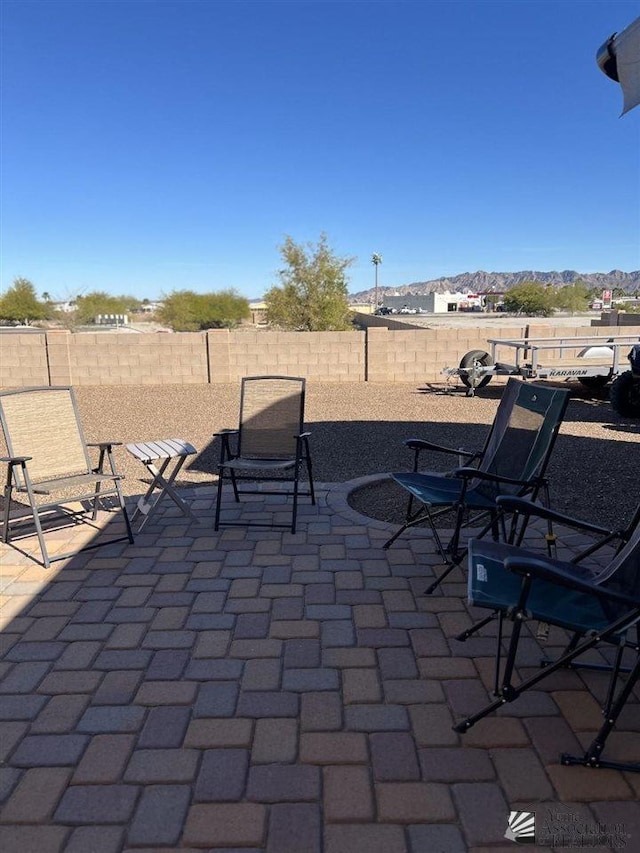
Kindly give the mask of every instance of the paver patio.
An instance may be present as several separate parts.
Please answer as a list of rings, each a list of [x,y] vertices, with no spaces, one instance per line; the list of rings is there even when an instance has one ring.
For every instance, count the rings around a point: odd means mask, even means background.
[[[235,527],[213,532],[214,489],[200,486],[188,492],[198,525],[167,502],[134,543],[93,550],[43,569],[12,548],[2,546],[3,657],[0,667],[0,849],[5,853],[115,853],[122,851],[193,850],[282,853],[419,853],[516,849],[504,836],[509,810],[536,811],[539,836],[557,833],[536,850],[581,844],[592,849],[640,849],[640,774],[560,766],[559,752],[583,749],[599,726],[607,675],[585,670],[563,672],[460,737],[451,724],[486,701],[490,684],[494,640],[487,632],[462,644],[452,637],[471,623],[461,571],[431,597],[422,593],[437,561],[427,531],[412,531],[388,551],[381,550],[390,528],[353,512],[346,503],[347,485],[320,485],[318,507],[301,502],[298,533]],[[640,698],[636,692],[607,743],[607,756],[640,761]],[[227,512],[257,519],[288,515],[276,497],[259,497]],[[53,536],[61,552],[96,533],[85,526],[66,528]],[[532,634],[525,664],[536,667],[541,652]],[[552,631],[548,652],[558,651],[564,637]],[[113,524],[105,512],[101,525]]]

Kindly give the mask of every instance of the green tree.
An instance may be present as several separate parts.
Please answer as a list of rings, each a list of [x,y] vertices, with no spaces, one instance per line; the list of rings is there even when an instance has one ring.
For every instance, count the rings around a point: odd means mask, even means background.
[[[34,321],[46,319],[50,313],[46,304],[38,300],[34,285],[27,279],[20,277],[14,279],[13,284],[0,299],[0,318],[8,321],[17,322],[29,325]]]
[[[553,309],[553,292],[538,282],[528,281],[507,290],[504,299],[505,311],[532,315],[550,316]]]
[[[590,299],[590,290],[582,281],[578,280],[572,284],[561,287],[553,294],[553,306],[560,310],[574,313],[586,310]]]
[[[326,234],[322,233],[316,246],[311,243],[304,245],[295,243],[289,235],[279,250],[286,265],[279,273],[281,285],[272,287],[265,295],[267,322],[285,329],[300,331],[320,331],[350,329],[346,271],[355,259],[336,256],[328,245]]]
[[[137,310],[140,303],[134,296],[114,296],[101,291],[94,291],[76,298],[76,322],[85,324],[93,323],[98,315],[118,314],[122,315]]]
[[[248,300],[230,289],[207,294],[198,294],[189,290],[175,291],[163,298],[163,304],[157,312],[158,320],[176,331],[198,331],[213,328],[231,328],[250,315]]]

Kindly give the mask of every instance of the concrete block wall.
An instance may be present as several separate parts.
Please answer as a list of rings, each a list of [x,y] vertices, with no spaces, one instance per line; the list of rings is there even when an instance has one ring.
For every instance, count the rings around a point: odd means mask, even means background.
[[[69,335],[69,367],[72,385],[124,385],[203,384],[208,382],[207,350],[205,333],[180,333],[170,334],[160,333],[130,334],[85,333]]]
[[[329,381],[365,381],[365,333],[353,331],[342,332],[247,332],[229,333],[229,378],[231,382],[239,381],[243,376],[268,374],[306,377],[312,380]],[[229,381],[217,377],[212,369],[210,381]]]
[[[46,386],[50,385],[47,357],[46,337],[44,333],[30,332],[26,333],[14,332],[2,332],[0,336],[0,386],[7,388],[15,387]]]
[[[446,366],[456,367],[467,352],[475,349],[490,352],[487,336],[499,338],[596,336],[604,339],[614,333],[610,326],[597,329],[567,325],[556,327],[537,323],[529,326],[516,324],[489,331],[485,327],[396,330],[373,327],[365,331],[299,333],[285,332],[210,330],[202,333],[148,334],[70,333],[62,330],[26,334],[14,333],[0,334],[0,385],[7,388],[40,385],[200,384],[238,382],[243,376],[266,374],[301,376],[318,381],[410,382],[416,384],[447,381],[441,370]],[[562,352],[555,348],[540,355],[540,363],[576,360],[575,351]],[[497,351],[498,361],[515,363],[515,354],[506,347]],[[640,326],[616,330],[620,334],[640,336]],[[497,377],[492,381],[506,381],[506,377]]]
[[[415,329],[411,331],[398,331],[371,327],[367,332],[367,380],[374,382],[390,382],[405,381],[417,383],[445,381],[442,370],[446,366],[457,367],[466,352],[476,349],[489,352],[486,329],[479,328]],[[521,325],[500,329],[500,337],[523,337],[524,329]]]

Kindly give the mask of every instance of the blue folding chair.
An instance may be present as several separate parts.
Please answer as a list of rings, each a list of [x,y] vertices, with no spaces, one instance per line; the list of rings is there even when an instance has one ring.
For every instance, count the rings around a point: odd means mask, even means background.
[[[448,568],[426,591],[431,593],[464,557],[466,551],[459,546],[463,529],[476,524],[483,518],[489,520],[481,535],[492,529],[497,539],[499,514],[495,499],[501,495],[527,496],[535,500],[541,492],[546,505],[549,501],[545,472],[569,399],[569,391],[555,387],[527,383],[511,378],[506,385],[484,448],[479,454],[448,448],[419,439],[410,439],[405,442],[414,452],[414,471],[391,475],[410,495],[406,523],[384,544],[387,549],[406,529],[426,521],[431,529],[436,546]],[[466,464],[445,473],[418,472],[419,454],[424,450],[469,456]],[[452,510],[456,513],[453,534],[448,544],[443,543],[436,525],[438,517]],[[422,505],[413,513],[412,503],[415,498]]]
[[[575,659],[602,643],[612,643],[617,649],[604,711],[606,720],[583,756],[561,755],[562,763],[640,772],[640,764],[605,760],[601,758],[606,741],[640,676],[640,509],[634,516],[633,529],[610,561],[599,570],[578,564],[542,557],[534,552],[507,543],[472,539],[469,545],[468,601],[471,605],[500,613],[496,661],[496,699],[453,727],[457,732],[464,733],[479,720],[518,697],[559,669],[572,664]],[[514,673],[523,625],[531,619],[569,630],[574,635],[564,654],[522,682],[514,683]],[[500,651],[504,617],[514,623],[499,687]],[[623,653],[630,649],[635,658],[621,687]]]

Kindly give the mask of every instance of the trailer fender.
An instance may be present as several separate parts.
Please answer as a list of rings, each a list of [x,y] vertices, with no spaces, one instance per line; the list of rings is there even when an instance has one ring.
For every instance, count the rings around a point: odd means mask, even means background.
[[[577,358],[600,359],[604,361],[612,361],[614,355],[614,351],[611,347],[605,346],[591,346],[583,349],[577,353]],[[606,371],[600,376],[595,376],[581,377],[578,381],[585,387],[591,389],[597,389],[602,388],[609,382],[612,377],[612,368],[602,368]]]

